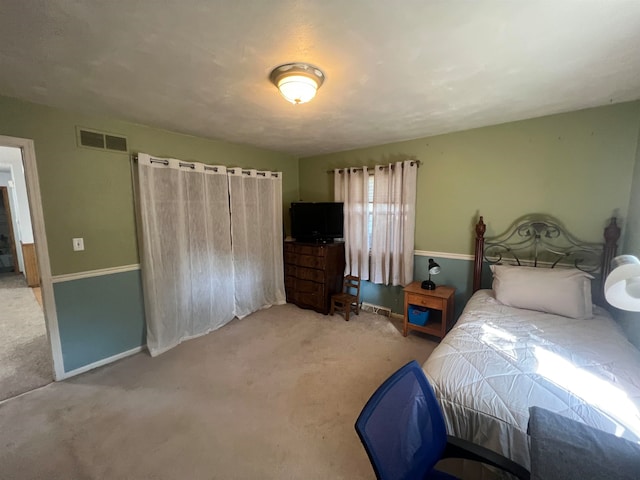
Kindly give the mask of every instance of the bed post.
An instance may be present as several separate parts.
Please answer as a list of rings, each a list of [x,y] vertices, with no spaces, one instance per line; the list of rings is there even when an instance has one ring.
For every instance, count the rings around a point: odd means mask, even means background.
[[[604,293],[604,285],[607,277],[611,270],[611,263],[617,252],[617,243],[619,239],[621,231],[617,223],[616,217],[612,217],[609,225],[605,228],[604,233],[605,242],[603,252],[601,271],[601,278],[600,287],[598,291],[599,298],[597,303],[601,305],[606,305]]]
[[[476,234],[475,246],[474,261],[473,288],[474,293],[481,288],[482,267],[484,247],[484,235],[486,230],[486,226],[483,221],[483,216],[480,216],[475,228]]]

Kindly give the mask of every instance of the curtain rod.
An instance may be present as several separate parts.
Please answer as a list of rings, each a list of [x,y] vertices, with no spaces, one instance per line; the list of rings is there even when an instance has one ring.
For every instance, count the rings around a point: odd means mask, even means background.
[[[156,159],[152,157],[150,159],[150,163],[159,163],[167,166],[169,165],[169,161],[165,159]],[[179,166],[182,167],[193,169],[195,168],[195,164],[191,162],[185,162],[179,161]],[[204,164],[204,170],[207,170],[217,172],[219,167]],[[257,171],[256,175],[266,177],[266,172],[262,171]],[[249,171],[251,170],[241,169],[242,174],[248,175],[252,172]],[[235,173],[235,169],[240,167],[227,167],[227,171],[232,171],[230,172]],[[133,161],[136,162],[138,161],[138,155],[136,154],[131,155]],[[274,177],[279,178],[279,173],[277,172],[270,172]]]
[[[359,171],[363,170],[363,167],[344,167],[346,168],[341,168],[337,169],[341,174],[345,169],[349,168],[352,170]],[[380,166],[376,166],[372,168],[376,168],[385,169],[390,168],[390,166],[386,165],[382,165]],[[418,168],[420,167],[421,161],[417,160],[411,160],[411,164],[416,163]],[[331,174],[335,173],[336,168],[335,170],[327,170],[326,173]],[[393,168],[393,165],[391,165],[391,168]]]

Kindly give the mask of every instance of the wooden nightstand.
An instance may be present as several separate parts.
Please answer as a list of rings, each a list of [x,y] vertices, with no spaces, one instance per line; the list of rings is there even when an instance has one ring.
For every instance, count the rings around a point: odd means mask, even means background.
[[[404,324],[403,335],[406,336],[409,330],[414,330],[429,334],[442,339],[453,325],[454,300],[455,288],[448,286],[439,286],[434,290],[426,290],[421,288],[421,282],[417,281],[412,283],[404,288],[405,295],[404,310]],[[410,323],[408,310],[411,305],[429,308],[429,316],[426,324],[422,326]]]

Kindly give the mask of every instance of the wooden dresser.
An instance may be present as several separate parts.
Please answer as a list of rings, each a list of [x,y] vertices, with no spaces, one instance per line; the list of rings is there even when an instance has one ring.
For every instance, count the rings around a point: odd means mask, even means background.
[[[344,243],[320,244],[293,242],[284,242],[284,253],[285,285],[287,301],[303,308],[312,309],[325,315],[329,312],[331,295],[341,291],[345,265]]]

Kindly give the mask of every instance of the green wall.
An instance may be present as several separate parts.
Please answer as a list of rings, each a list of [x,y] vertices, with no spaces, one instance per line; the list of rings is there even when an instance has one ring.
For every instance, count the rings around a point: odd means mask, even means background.
[[[633,176],[632,187],[629,203],[627,224],[623,247],[621,253],[634,255],[640,259],[640,135],[639,133],[636,154],[635,168]],[[628,336],[635,345],[640,349],[640,312],[619,312],[619,316]]]
[[[639,133],[636,153],[635,166],[633,174],[631,194],[629,200],[628,214],[626,234],[624,239],[623,252],[635,255],[640,257],[640,135]]]
[[[600,242],[609,217],[616,214],[625,226],[632,187],[636,196],[635,213],[628,220],[637,222],[635,232],[640,232],[640,156],[636,161],[640,124],[640,102],[630,102],[442,135],[300,159],[300,199],[307,201],[333,200],[333,175],[325,172],[340,167],[382,164],[410,158],[419,160],[415,248],[426,251],[463,254],[473,254],[474,227],[478,214],[484,215],[488,237],[506,230],[513,220],[527,213],[547,213],[557,217],[581,240]],[[458,315],[471,293],[472,261],[435,257],[443,271],[434,281],[456,286],[456,311]],[[366,283],[363,288],[363,300],[388,307],[400,314],[403,308],[402,289]],[[426,279],[427,257],[416,255],[414,280]],[[640,255],[640,233],[634,236],[634,247]]]
[[[468,254],[473,250],[472,233],[478,212],[484,215],[488,236],[500,233],[517,217],[532,212],[553,214],[564,222],[571,231],[584,240],[600,241],[606,221],[614,212],[624,219],[627,213],[640,119],[640,102],[631,102],[448,134],[338,153],[300,159],[300,198],[306,201],[333,200],[333,176],[325,172],[337,167],[371,165],[410,158],[419,159],[422,163],[418,171],[417,214],[415,249]]]
[[[188,136],[112,119],[75,113],[0,96],[0,135],[34,139],[52,274],[59,275],[135,264],[139,262],[137,247],[130,155],[78,147],[76,141],[76,126],[123,135],[128,138],[130,152],[140,152],[192,161],[283,172],[283,206],[288,223],[288,203],[298,198],[298,160],[293,156],[252,147]],[[54,283],[54,292],[65,372],[68,372],[144,345],[144,316],[140,272],[134,271]],[[72,252],[72,237],[84,237],[85,252]]]
[[[58,275],[138,263],[129,155],[76,147],[76,126],[124,135],[128,138],[130,151],[223,165],[283,171],[284,218],[288,228],[288,205],[295,200],[317,201],[333,199],[332,176],[325,172],[336,167],[371,165],[410,158],[422,160],[418,180],[416,249],[456,253],[471,253],[473,224],[479,211],[486,217],[488,236],[503,231],[513,219],[527,212],[551,213],[563,220],[572,231],[585,240],[599,241],[607,218],[614,212],[632,225],[640,226],[640,157],[638,153],[638,133],[640,129],[640,101],[339,153],[300,159],[281,153],[178,134],[118,120],[69,112],[0,96],[0,134],[34,139],[52,273]],[[54,288],[66,372],[144,344],[144,328],[139,271],[57,283]],[[433,280],[458,287],[456,303],[458,314],[470,292],[470,264],[467,260],[437,259],[444,272]],[[402,312],[402,290],[366,284],[363,290],[363,299]],[[627,228],[625,250],[640,255],[640,230]],[[426,278],[426,257],[415,256],[416,279]],[[71,246],[72,237],[85,237],[85,252],[73,252]]]
[[[283,171],[283,201],[287,208],[285,216],[288,220],[288,204],[298,196],[298,161],[293,156],[251,147],[179,134],[107,118],[79,114],[0,96],[0,134],[34,139],[47,237],[53,275],[65,274],[138,263],[133,203],[130,155],[77,147],[76,126],[124,135],[128,138],[130,151],[177,158],[184,160],[278,171]],[[85,252],[73,252],[71,241],[75,237],[84,237]]]

